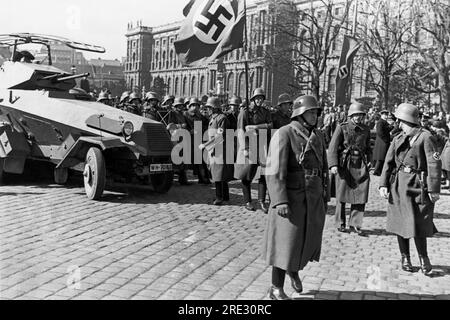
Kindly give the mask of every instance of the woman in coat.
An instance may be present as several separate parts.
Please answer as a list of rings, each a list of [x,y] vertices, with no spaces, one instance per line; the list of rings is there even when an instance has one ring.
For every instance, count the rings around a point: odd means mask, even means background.
[[[413,105],[405,103],[398,106],[395,116],[400,121],[399,125],[402,132],[394,138],[388,151],[380,180],[380,186],[379,191],[381,196],[389,199],[387,214],[387,231],[396,234],[401,255],[401,264],[403,271],[414,272],[410,259],[409,239],[413,237],[418,253],[422,272],[426,275],[432,274],[432,268],[427,251],[427,239],[437,232],[433,222],[433,216],[435,203],[439,198],[441,183],[441,160],[431,133],[419,126],[419,110]]]
[[[234,166],[234,157],[230,158],[227,164],[226,132],[229,127],[229,123],[226,115],[222,113],[221,106],[219,99],[215,97],[210,97],[205,105],[210,111],[211,117],[208,129],[208,135],[209,141],[205,144],[200,146],[202,149],[207,148],[208,152],[209,165],[213,182],[215,183],[216,194],[216,198],[213,204],[216,205],[222,205],[224,201],[229,201],[229,189],[228,182],[233,180]]]
[[[445,188],[449,188],[450,186],[450,137],[448,137],[445,145],[442,152],[442,169],[444,174],[445,180]]]
[[[272,266],[272,285],[269,290],[269,297],[274,300],[282,300],[289,299],[283,289],[286,271],[291,279],[291,283],[294,290],[300,293],[303,289],[298,273],[311,261],[319,261],[328,197],[327,193],[328,169],[324,137],[320,130],[316,129],[317,119],[322,110],[313,96],[301,96],[295,102],[290,124],[279,129],[271,140],[265,173],[271,202],[263,244],[263,255],[268,265]]]

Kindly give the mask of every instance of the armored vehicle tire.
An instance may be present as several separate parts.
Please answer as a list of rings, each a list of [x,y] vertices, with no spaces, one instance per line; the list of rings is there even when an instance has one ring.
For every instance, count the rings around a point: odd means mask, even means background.
[[[84,178],[84,182],[85,190],[87,197],[92,200],[98,200],[102,195],[105,187],[106,179],[106,170],[104,157],[102,152],[99,148],[91,147],[88,151],[86,156],[85,167],[83,174]]]
[[[172,185],[173,181],[173,172],[169,172],[165,173],[157,174],[150,176],[151,183],[156,193],[167,193],[170,189]]]
[[[68,168],[55,168],[54,171],[54,179],[55,183],[59,185],[63,185],[67,183],[68,177]]]

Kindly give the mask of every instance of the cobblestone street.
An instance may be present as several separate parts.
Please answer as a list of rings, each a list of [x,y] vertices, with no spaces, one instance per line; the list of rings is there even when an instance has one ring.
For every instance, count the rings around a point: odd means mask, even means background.
[[[182,187],[177,184],[165,195],[142,193],[132,195],[106,192],[101,202],[88,201],[79,180],[72,179],[66,188],[44,182],[27,181],[0,186],[0,298],[5,299],[222,299],[266,299],[272,271],[259,256],[266,217],[260,210],[254,213],[247,212],[240,206],[242,199],[240,184],[236,182],[231,183],[231,200],[228,206],[216,207],[205,203],[212,203],[214,192],[211,186],[194,185]],[[368,233],[367,237],[337,232],[333,226],[334,199],[330,204],[324,233],[321,263],[311,263],[300,274],[304,284],[304,294],[294,293],[287,278],[285,288],[287,293],[296,299],[450,299],[450,193],[444,189],[436,209],[435,223],[439,233],[428,241],[430,259],[435,268],[434,277],[428,278],[418,272],[409,274],[400,270],[396,236],[385,233],[386,201],[379,197],[377,190],[378,177],[372,177],[371,196],[366,211],[363,229]],[[412,263],[418,269],[419,263],[417,253],[411,242]]]

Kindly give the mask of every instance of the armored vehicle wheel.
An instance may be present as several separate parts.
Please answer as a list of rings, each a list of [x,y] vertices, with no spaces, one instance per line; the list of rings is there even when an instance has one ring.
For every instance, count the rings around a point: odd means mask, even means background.
[[[83,172],[85,190],[87,197],[92,200],[98,200],[103,193],[105,187],[106,179],[106,172],[105,161],[102,153],[100,149],[95,147],[92,147],[87,151],[84,173]]]
[[[158,174],[150,176],[151,183],[154,189],[157,193],[167,193],[170,189],[172,185],[173,181],[173,172],[168,172],[166,173]]]
[[[67,183],[68,177],[68,168],[55,168],[54,171],[54,180],[56,184],[63,185]]]

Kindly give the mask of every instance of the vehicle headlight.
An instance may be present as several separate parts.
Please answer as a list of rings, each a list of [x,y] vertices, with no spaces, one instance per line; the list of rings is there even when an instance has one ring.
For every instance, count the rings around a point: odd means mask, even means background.
[[[131,136],[133,134],[134,130],[134,125],[130,122],[128,121],[124,123],[123,128],[123,134],[127,137]]]

